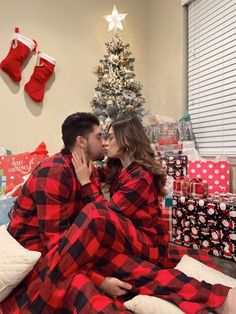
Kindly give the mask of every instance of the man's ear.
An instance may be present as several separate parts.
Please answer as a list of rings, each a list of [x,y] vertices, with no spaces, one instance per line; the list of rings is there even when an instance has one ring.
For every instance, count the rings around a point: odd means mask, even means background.
[[[87,146],[87,142],[86,138],[85,138],[81,136],[77,136],[76,140],[76,144],[82,149],[85,149]]]

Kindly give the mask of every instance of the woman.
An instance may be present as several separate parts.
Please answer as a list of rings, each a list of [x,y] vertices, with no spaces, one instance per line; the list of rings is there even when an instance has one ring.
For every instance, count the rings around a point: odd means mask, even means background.
[[[108,159],[107,166],[105,170],[105,181],[110,187],[110,193],[111,199],[108,201],[102,196],[98,188],[90,181],[91,171],[92,167],[88,167],[84,154],[82,158],[77,154],[73,154],[72,160],[76,173],[78,179],[82,186],[82,196],[84,201],[88,203],[93,203],[106,209],[106,213],[110,211],[114,214],[114,218],[113,223],[116,228],[116,236],[117,246],[122,245],[119,241],[119,236],[126,235],[125,241],[132,246],[125,252],[130,254],[132,253],[156,264],[163,265],[166,256],[169,239],[168,233],[161,221],[161,210],[159,202],[160,196],[164,196],[164,191],[165,177],[160,166],[156,164],[153,153],[148,140],[141,123],[136,117],[129,115],[115,120],[110,126],[109,131],[107,154]],[[123,253],[125,250],[117,248],[118,252]],[[113,249],[116,251],[115,244]]]

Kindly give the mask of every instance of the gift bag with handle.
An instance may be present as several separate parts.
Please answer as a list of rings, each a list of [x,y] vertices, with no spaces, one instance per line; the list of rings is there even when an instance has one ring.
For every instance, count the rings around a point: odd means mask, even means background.
[[[23,176],[30,174],[35,167],[48,156],[48,152],[46,149],[46,144],[42,142],[33,152],[29,152],[21,154],[6,156],[0,156],[0,171],[2,186],[2,191],[5,194],[11,191],[16,186],[23,183]]]

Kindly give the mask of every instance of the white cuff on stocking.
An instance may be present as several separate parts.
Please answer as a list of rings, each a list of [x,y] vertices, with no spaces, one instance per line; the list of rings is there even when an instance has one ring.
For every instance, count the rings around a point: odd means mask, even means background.
[[[40,53],[39,52],[38,57],[42,58],[51,63],[55,65],[56,63],[56,59],[44,53]]]
[[[13,41],[15,39],[21,42],[27,46],[31,51],[35,48],[35,42],[29,38],[26,37],[18,33],[14,33],[13,37]]]

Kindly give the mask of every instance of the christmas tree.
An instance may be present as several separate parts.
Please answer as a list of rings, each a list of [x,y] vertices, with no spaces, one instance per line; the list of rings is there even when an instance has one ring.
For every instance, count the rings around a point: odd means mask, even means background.
[[[105,130],[112,120],[125,113],[131,113],[136,115],[141,121],[144,113],[143,105],[145,101],[141,94],[142,84],[135,80],[134,65],[135,58],[131,57],[131,53],[129,50],[129,44],[124,43],[119,35],[115,32],[110,42],[106,42],[106,52],[103,57],[99,62],[100,63],[96,69],[97,81],[97,86],[91,104],[93,113],[100,119],[102,128]],[[114,16],[112,15],[104,18],[110,19],[109,30],[123,27],[119,21],[124,18],[125,14],[120,14],[116,11]],[[115,6],[112,14],[114,14]]]

